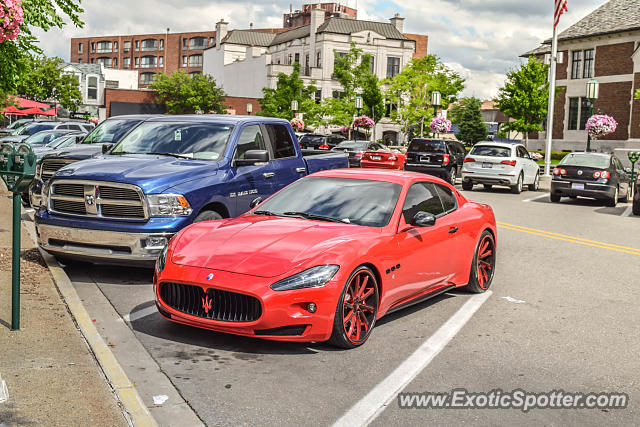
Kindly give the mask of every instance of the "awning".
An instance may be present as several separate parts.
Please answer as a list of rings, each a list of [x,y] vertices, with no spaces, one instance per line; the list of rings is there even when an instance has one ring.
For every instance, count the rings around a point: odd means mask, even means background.
[[[8,107],[1,111],[2,114],[9,115],[18,115],[22,116],[29,115],[38,115],[53,116],[57,115],[57,109],[47,104],[39,102],[18,97],[14,97],[13,100],[16,105]]]

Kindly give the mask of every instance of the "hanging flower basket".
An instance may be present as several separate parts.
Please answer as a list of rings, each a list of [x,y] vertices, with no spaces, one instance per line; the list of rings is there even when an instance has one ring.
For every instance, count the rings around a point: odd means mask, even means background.
[[[450,132],[451,128],[451,121],[441,117],[437,117],[431,120],[430,127],[431,131],[435,133],[446,133]]]
[[[371,129],[375,126],[375,122],[370,118],[364,115],[358,117],[356,117],[353,122],[353,126],[357,128]]]
[[[290,121],[291,126],[293,127],[295,131],[301,131],[305,129],[305,125],[304,121],[297,118],[295,118]]]
[[[347,126],[342,126],[341,128],[340,126],[339,132],[343,135],[347,135],[349,131],[349,127]]]
[[[616,121],[613,117],[606,115],[593,115],[588,119],[585,127],[591,138],[596,139],[607,135],[615,132],[618,123]]]
[[[20,31],[20,27],[24,21],[24,14],[21,5],[21,0],[3,0],[0,4],[0,43],[9,40],[17,38]]]

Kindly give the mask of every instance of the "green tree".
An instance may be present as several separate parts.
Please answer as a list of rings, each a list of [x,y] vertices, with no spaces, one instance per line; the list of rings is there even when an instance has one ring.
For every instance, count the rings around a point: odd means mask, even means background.
[[[640,100],[640,89],[638,89],[635,94],[635,99],[636,99]]]
[[[474,97],[461,99],[452,109],[452,121],[459,126],[459,132],[456,137],[468,145],[473,145],[480,141],[487,139],[488,133],[488,127],[483,121],[481,109],[482,102]]]
[[[520,65],[519,69],[513,70],[507,73],[507,77],[504,87],[500,89],[495,100],[503,114],[515,120],[504,124],[504,129],[524,133],[525,146],[528,146],[528,133],[543,130],[542,124],[547,116],[549,85],[547,80],[548,66],[536,60],[532,55],[526,63]]]
[[[459,93],[464,89],[464,79],[457,73],[442,63],[436,55],[428,55],[424,57],[413,59],[395,77],[386,79],[388,85],[387,94],[387,99],[398,107],[391,113],[391,118],[403,127],[403,131],[407,136],[410,125],[419,124],[421,137],[428,128],[428,123],[433,116],[433,107],[430,103],[432,91],[440,91],[443,109],[448,108],[449,104],[455,102]]]
[[[277,77],[276,88],[262,88],[263,97],[258,100],[262,111],[256,114],[263,116],[275,117],[290,120],[294,117],[294,113],[291,109],[292,100],[298,101],[298,108],[297,112],[304,114],[304,118],[305,124],[317,124],[321,118],[321,113],[320,108],[314,99],[315,93],[317,89],[313,84],[306,86],[300,76],[300,63],[294,63],[292,74],[279,73]]]
[[[170,76],[162,73],[156,75],[154,81],[149,87],[157,92],[157,101],[165,104],[170,114],[186,114],[195,113],[200,110],[206,113],[213,111],[216,113],[224,113],[226,109],[223,103],[225,99],[225,94],[223,90],[216,86],[216,82],[211,76],[199,74],[190,75],[180,70],[173,72]]]
[[[71,111],[76,111],[82,102],[82,95],[79,88],[78,80],[72,75],[63,72],[62,66],[63,62],[60,58],[35,57],[28,60],[28,68],[24,74],[20,78],[16,87],[17,93],[22,97],[38,101],[45,101],[53,99],[63,107]]]

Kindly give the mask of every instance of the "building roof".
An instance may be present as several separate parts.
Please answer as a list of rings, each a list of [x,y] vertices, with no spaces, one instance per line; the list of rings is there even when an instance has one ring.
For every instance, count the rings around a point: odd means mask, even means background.
[[[72,63],[64,62],[62,64],[62,68],[72,67],[76,69],[81,72],[83,76],[89,74],[94,74],[102,76],[102,68],[100,64],[82,63]]]
[[[277,34],[271,33],[247,30],[231,30],[222,42],[226,43],[267,47],[269,46]]]
[[[393,24],[389,23],[369,21],[341,18],[332,18],[325,21],[318,29],[318,33],[326,32],[330,33],[347,34],[368,30],[373,31],[389,39],[408,40]]]
[[[276,45],[300,38],[308,37],[310,34],[310,25],[305,25],[300,27],[294,28],[287,31],[282,32],[276,35],[271,44]]]
[[[520,55],[522,57],[527,58],[530,56],[535,56],[545,54],[550,54],[551,52],[551,48],[549,45],[543,44],[537,48]]]

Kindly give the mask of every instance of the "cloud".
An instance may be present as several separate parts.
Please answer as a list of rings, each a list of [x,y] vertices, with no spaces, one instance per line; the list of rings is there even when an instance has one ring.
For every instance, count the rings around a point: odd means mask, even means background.
[[[503,0],[405,0],[398,2],[387,0],[359,0],[358,5],[359,18],[385,22],[398,11],[405,19],[405,31],[429,35],[429,52],[438,55],[447,64],[464,75],[468,83],[463,95],[473,95],[483,98],[492,98],[503,83],[505,73],[520,63],[519,55],[538,46],[541,41],[551,37],[553,1]],[[230,23],[230,28],[247,28],[251,22],[257,28],[282,26],[282,14],[288,10],[292,0],[255,0],[251,2],[195,0],[111,0],[107,3],[102,0],[83,0],[82,7],[86,10],[82,17],[86,24],[82,29],[67,26],[62,30],[53,30],[46,34],[41,32],[37,34],[47,55],[69,59],[70,38],[94,35],[165,33],[167,26],[173,32],[214,30],[216,22],[222,17]],[[559,30],[563,30],[606,2],[606,0],[568,0],[569,12],[562,16]],[[300,8],[302,3],[294,3],[294,8]],[[355,1],[345,3],[354,8]]]

